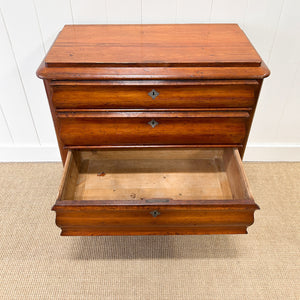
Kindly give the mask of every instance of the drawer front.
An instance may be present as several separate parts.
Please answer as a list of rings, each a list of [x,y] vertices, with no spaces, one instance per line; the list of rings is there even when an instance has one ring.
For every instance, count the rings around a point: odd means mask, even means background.
[[[223,107],[251,107],[255,104],[256,91],[258,87],[257,81],[227,82],[218,81],[220,82],[213,82],[197,85],[176,84],[170,85],[135,85],[113,85],[106,85],[97,83],[63,84],[53,86],[53,103],[56,108],[200,108]]]
[[[246,228],[252,224],[254,220],[254,212],[257,208],[253,205],[243,205],[248,208],[228,208],[222,209],[220,204],[214,207],[206,208],[194,206],[190,208],[170,207],[157,206],[151,207],[147,206],[141,207],[83,207],[55,207],[56,213],[56,225],[62,228],[62,235],[149,235],[172,234],[235,234],[247,233]]]
[[[88,146],[107,145],[177,145],[225,144],[241,144],[245,137],[248,117],[248,113],[244,112],[238,113],[224,113],[206,114],[198,114],[191,116],[180,115],[180,117],[168,116],[168,114],[159,115],[141,114],[131,115],[131,117],[121,117],[123,113],[117,114],[109,114],[104,117],[67,117],[59,118],[60,128],[60,136],[65,145],[84,145]]]

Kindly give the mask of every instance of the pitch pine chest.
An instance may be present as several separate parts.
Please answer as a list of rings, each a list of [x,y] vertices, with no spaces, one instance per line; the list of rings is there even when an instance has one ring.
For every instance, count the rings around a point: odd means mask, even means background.
[[[174,234],[214,234],[245,233],[254,220],[254,211],[259,208],[254,201],[248,185],[241,161],[245,148],[263,79],[269,75],[269,71],[241,29],[235,24],[196,24],[188,25],[66,25],[58,36],[38,70],[37,75],[44,80],[64,168],[64,172],[57,200],[53,207],[56,214],[56,223],[62,230],[62,235],[143,235]]]

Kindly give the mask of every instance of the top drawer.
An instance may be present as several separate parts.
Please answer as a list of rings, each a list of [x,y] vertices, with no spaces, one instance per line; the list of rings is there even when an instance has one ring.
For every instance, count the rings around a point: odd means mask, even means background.
[[[218,107],[222,108],[247,107],[252,107],[255,102],[257,92],[259,88],[259,83],[255,80],[197,81],[192,82],[188,81],[182,82],[158,81],[138,81],[90,82],[56,82],[52,84],[53,92],[53,103],[56,108],[119,108],[129,109],[134,108],[171,108],[209,108]]]

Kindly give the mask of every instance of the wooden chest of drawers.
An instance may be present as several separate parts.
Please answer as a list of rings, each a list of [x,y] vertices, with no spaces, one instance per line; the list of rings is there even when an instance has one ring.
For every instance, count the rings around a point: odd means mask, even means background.
[[[64,26],[37,72],[44,82],[55,127],[62,160],[65,168],[58,197],[53,209],[56,213],[56,223],[62,230],[62,235],[114,235],[246,233],[247,227],[253,223],[255,210],[259,208],[253,200],[241,162],[263,78],[269,75],[269,71],[240,28],[233,24],[212,24],[208,25],[82,25]]]

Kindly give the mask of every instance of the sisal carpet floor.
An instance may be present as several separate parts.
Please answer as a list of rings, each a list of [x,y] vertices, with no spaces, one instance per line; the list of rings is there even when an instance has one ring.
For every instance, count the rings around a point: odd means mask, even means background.
[[[300,299],[300,272],[299,260],[300,236],[299,232],[300,214],[300,163],[246,163],[245,167],[256,202],[260,205],[261,210],[256,212],[256,220],[247,235],[207,236],[107,237],[59,237],[60,230],[54,224],[54,212],[49,211],[55,199],[62,171],[61,163],[10,163],[0,165],[0,299],[149,299],[153,300],[160,299],[273,299]]]

